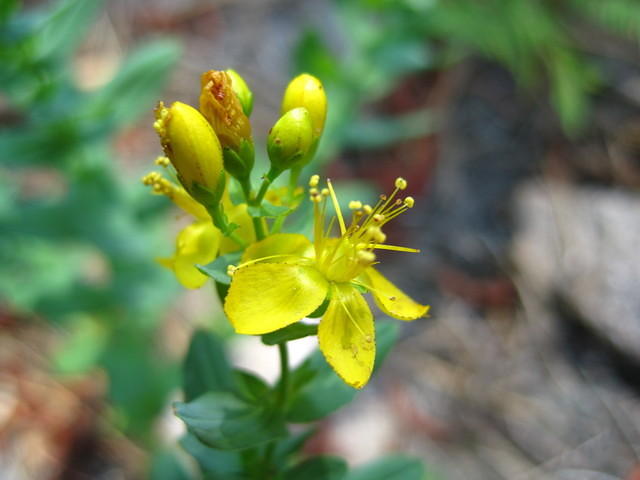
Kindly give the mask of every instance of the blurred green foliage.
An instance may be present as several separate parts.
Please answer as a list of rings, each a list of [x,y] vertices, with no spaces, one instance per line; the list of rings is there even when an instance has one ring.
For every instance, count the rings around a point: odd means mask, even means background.
[[[334,0],[341,42],[340,55],[334,55],[316,31],[309,29],[301,39],[295,59],[296,70],[305,70],[320,77],[332,90],[333,127],[328,154],[336,153],[337,145],[378,147],[429,129],[434,120],[423,110],[416,111],[414,121],[406,116],[354,122],[362,112],[364,104],[382,96],[405,74],[426,69],[442,69],[470,55],[479,55],[498,62],[511,72],[520,85],[536,93],[544,92],[557,112],[566,133],[575,134],[588,122],[590,97],[609,81],[598,63],[598,54],[588,42],[594,31],[635,41],[640,40],[640,3],[633,0]]]
[[[139,439],[150,441],[149,426],[166,403],[167,394],[177,381],[177,368],[156,349],[157,323],[176,289],[173,279],[154,264],[152,255],[164,246],[157,241],[164,237],[159,229],[165,205],[138,186],[138,178],[125,179],[119,171],[109,144],[115,134],[152,107],[163,84],[180,53],[179,45],[169,40],[149,42],[130,53],[115,76],[103,87],[94,91],[81,91],[74,81],[72,64],[77,48],[101,10],[101,1],[61,0],[41,10],[23,10],[15,0],[0,3],[0,92],[4,100],[0,117],[0,302],[16,315],[43,317],[68,333],[55,363],[61,373],[79,373],[101,366],[109,375],[109,395],[120,426]],[[33,179],[44,179],[43,185],[33,187]]]

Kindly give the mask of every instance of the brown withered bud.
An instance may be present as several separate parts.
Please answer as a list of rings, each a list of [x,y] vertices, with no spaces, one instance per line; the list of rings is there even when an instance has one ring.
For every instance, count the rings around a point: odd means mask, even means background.
[[[210,70],[202,74],[201,79],[200,111],[209,122],[216,133],[223,148],[238,149],[242,140],[251,141],[251,127],[248,117],[244,114],[242,106],[236,94],[232,88],[232,81],[229,75],[223,71]]]

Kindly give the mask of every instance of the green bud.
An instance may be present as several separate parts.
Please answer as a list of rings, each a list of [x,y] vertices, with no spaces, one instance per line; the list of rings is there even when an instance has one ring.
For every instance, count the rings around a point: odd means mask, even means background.
[[[195,108],[180,102],[174,102],[168,109],[161,101],[155,111],[156,119],[154,126],[160,138],[161,144],[166,155],[176,170],[178,177],[185,190],[197,200],[205,205],[218,202],[225,187],[222,150],[218,138],[205,118]],[[201,192],[212,192],[205,195]]]
[[[244,79],[233,69],[228,69],[225,71],[231,79],[231,85],[242,106],[243,112],[247,117],[251,114],[253,106],[253,94]]]
[[[313,143],[313,129],[309,112],[305,107],[299,107],[288,111],[278,120],[271,130],[267,142],[267,150],[273,169],[281,172],[288,169],[298,167],[301,162],[304,161]]]

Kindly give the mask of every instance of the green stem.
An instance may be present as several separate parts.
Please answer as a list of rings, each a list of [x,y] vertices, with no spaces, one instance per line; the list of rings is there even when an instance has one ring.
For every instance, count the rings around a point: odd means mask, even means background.
[[[259,241],[265,238],[266,234],[262,220],[262,218],[256,217],[252,217],[252,221],[256,236],[256,239]]]
[[[246,202],[249,203],[251,199],[251,187],[250,180],[247,176],[247,178],[238,180],[241,186],[243,193]]]
[[[276,170],[272,167],[269,171],[264,177],[260,189],[255,198],[251,201],[252,205],[256,206],[260,206],[268,189],[271,184],[283,171]]]
[[[278,345],[280,357],[281,377],[278,386],[278,405],[284,412],[288,400],[289,380],[289,369],[288,350],[286,341],[279,344]]]
[[[289,364],[287,343],[282,341],[278,346],[280,357],[281,376],[277,388],[276,409],[285,415],[288,398],[289,384]],[[263,459],[264,468],[263,473],[270,471],[272,466],[271,463],[277,441],[273,441],[266,446]],[[266,478],[272,478],[271,476]]]
[[[209,214],[212,218],[214,225],[226,236],[230,238],[237,243],[240,247],[244,248],[248,245],[244,240],[237,236],[233,231],[229,231],[229,225],[226,218],[220,205],[217,205],[215,208],[207,209]]]

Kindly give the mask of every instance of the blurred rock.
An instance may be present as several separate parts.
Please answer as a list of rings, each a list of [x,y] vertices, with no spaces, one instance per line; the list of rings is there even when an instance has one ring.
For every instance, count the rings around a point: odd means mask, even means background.
[[[549,183],[530,183],[523,186],[516,195],[515,215],[519,225],[514,242],[513,259],[522,276],[532,289],[544,298],[549,299],[556,295],[571,308],[586,325],[622,353],[640,363],[640,225],[640,195],[633,192]]]

